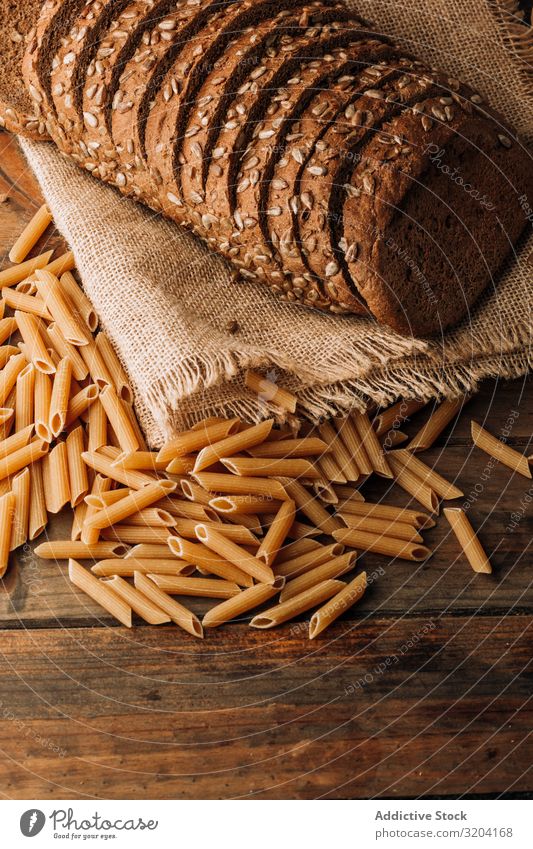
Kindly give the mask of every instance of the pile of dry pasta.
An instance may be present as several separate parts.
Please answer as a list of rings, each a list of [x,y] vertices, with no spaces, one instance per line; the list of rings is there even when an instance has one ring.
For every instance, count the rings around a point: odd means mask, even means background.
[[[425,405],[406,400],[371,417],[358,411],[315,427],[274,427],[273,419],[252,425],[233,419],[209,418],[171,439],[157,452],[148,450],[134,413],[127,375],[104,332],[96,333],[98,322],[94,310],[73,276],[73,256],[69,252],[51,262],[51,252],[25,259],[51,222],[50,210],[42,206],[9,252],[13,265],[1,272],[0,366],[0,577],[7,571],[9,552],[43,534],[49,518],[69,504],[73,512],[71,540],[42,542],[35,551],[42,559],[69,560],[69,579],[128,628],[134,612],[151,625],[173,622],[194,636],[259,608],[249,625],[265,630],[312,610],[308,636],[313,639],[362,597],[368,584],[365,571],[358,571],[357,555],[369,551],[416,562],[431,556],[421,533],[434,525],[440,501],[462,497],[461,491],[418,458],[461,410],[465,397],[441,403],[406,449],[396,447],[408,438],[398,429],[400,422]],[[371,474],[391,478],[422,508],[410,509],[366,502],[358,487]],[[465,513],[459,507],[443,510],[474,571],[491,572],[491,566]],[[525,477],[532,477],[528,460],[472,421],[474,444]],[[297,410],[297,397],[251,371],[246,384],[292,416]],[[214,599],[202,621],[175,596]],[[82,566],[79,561],[92,561],[92,567]]]

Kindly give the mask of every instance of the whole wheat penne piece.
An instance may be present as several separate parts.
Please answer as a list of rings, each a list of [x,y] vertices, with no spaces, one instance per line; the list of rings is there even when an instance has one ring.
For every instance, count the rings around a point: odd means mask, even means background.
[[[67,447],[65,442],[59,442],[43,459],[42,471],[45,494],[46,508],[48,513],[57,514],[70,500],[70,490],[68,464]]]
[[[31,362],[20,372],[17,378],[16,385],[15,418],[15,428],[17,432],[27,433],[30,426],[33,429],[34,418],[35,374],[35,368]]]
[[[81,535],[88,507],[85,501],[81,501],[73,510],[73,520],[71,530],[71,540],[76,541],[81,540]]]
[[[448,481],[421,460],[406,449],[399,449],[388,454],[387,457],[393,456],[396,462],[413,472],[422,482],[428,486],[440,497],[447,500],[462,497],[463,493],[460,489]]]
[[[28,254],[48,227],[52,220],[52,215],[47,205],[43,204],[37,211],[26,225],[9,252],[9,258],[12,263],[20,263],[25,260]]]
[[[68,427],[83,415],[85,411],[90,410],[94,407],[100,407],[100,404],[95,404],[99,395],[99,390],[96,384],[90,384],[82,389],[69,399],[69,404],[64,425]],[[91,434],[93,437],[93,445],[95,442],[94,436],[96,431],[94,425],[91,429],[91,424],[94,420],[89,413],[89,450],[98,450],[95,448],[91,448]],[[102,439],[107,440],[107,429]],[[104,415],[103,421],[107,426],[107,420]]]
[[[14,310],[19,310],[33,315],[48,321],[52,321],[52,317],[43,301],[40,297],[26,294],[17,290],[9,289],[4,289],[2,292],[3,302]],[[9,321],[9,319],[4,319],[4,321]]]
[[[138,511],[125,519],[124,523],[130,526],[149,527],[159,527],[174,528],[176,524],[176,518],[171,515],[165,510],[160,508],[152,507]],[[122,525],[119,521],[118,528]]]
[[[10,345],[3,345],[0,349],[0,369],[4,370],[4,368],[8,362],[14,355],[18,355],[20,352],[20,348]]]
[[[183,475],[187,474],[193,470],[195,462],[195,456],[187,456],[179,457],[174,459],[169,463],[163,466],[168,474]]]
[[[98,604],[127,627],[131,627],[132,623],[132,611],[130,606],[124,600],[115,593],[103,582],[98,579],[88,570],[83,567],[73,559],[69,559],[68,571],[71,582],[88,595]]]
[[[60,560],[72,558],[77,559],[85,559],[98,560],[104,558],[108,559],[115,558],[121,558],[127,553],[127,548],[123,544],[108,542],[98,542],[93,545],[86,544],[80,541],[62,540],[56,540],[42,543],[35,548],[35,554],[42,559],[53,560]]]
[[[446,399],[433,411],[425,423],[408,445],[408,450],[412,452],[417,452],[426,450],[431,447],[446,427],[459,413],[464,405],[469,399],[469,395],[462,395],[457,398],[451,399]]]
[[[271,498],[265,498],[258,496],[248,496],[228,495],[211,498],[208,503],[213,509],[222,514],[254,514],[268,511],[269,512],[278,511],[281,505],[282,501],[276,501]]]
[[[344,505],[350,504],[353,502],[364,502],[365,498],[357,488],[350,486],[335,485],[334,489],[338,499],[338,505],[337,510],[344,509]]]
[[[338,541],[355,548],[362,552],[369,551],[396,558],[419,562],[428,559],[432,553],[428,548],[420,544],[372,533],[358,529],[347,528],[339,531],[335,531],[333,535]]]
[[[344,484],[347,482],[347,478],[342,472],[335,458],[332,454],[323,453],[316,461],[316,464],[322,475],[325,479],[338,484]]]
[[[126,559],[131,558],[135,558],[140,560],[155,559],[168,559],[172,553],[169,549],[169,545],[165,544],[138,544],[128,550],[125,556]],[[153,569],[150,571],[158,571]]]
[[[122,403],[124,412],[126,416],[129,420],[132,428],[136,436],[139,446],[139,450],[145,452],[147,451],[147,446],[144,434],[139,424],[133,405],[124,400]]]
[[[154,625],[166,623],[171,621],[170,616],[163,611],[139,590],[131,585],[120,576],[114,575],[113,577],[105,578],[100,581],[128,605],[136,613],[147,622]]]
[[[272,460],[263,458],[230,457],[221,459],[222,464],[233,474],[241,476],[258,477],[283,476],[296,478],[315,479],[320,478],[320,473],[307,459],[276,459]]]
[[[356,555],[356,551],[351,551],[327,561],[307,571],[287,582],[280,596],[280,602],[284,602],[317,585],[328,579],[338,578],[355,568]]]
[[[418,401],[413,399],[405,399],[380,412],[373,420],[372,425],[378,436],[382,435],[393,429],[399,428],[408,419],[425,406],[427,402]]]
[[[72,365],[70,359],[64,357],[59,363],[54,377],[50,405],[50,409],[49,430],[55,438],[65,429],[69,404],[70,389],[72,376]]]
[[[85,380],[89,372],[87,365],[81,356],[78,349],[66,340],[55,322],[51,322],[47,328],[47,333],[56,351],[61,358],[68,358],[72,366],[72,374],[77,381]]]
[[[6,340],[10,340],[12,336],[16,333],[17,329],[17,325],[16,321],[14,317],[9,317],[0,319],[0,344],[4,345],[3,344]],[[3,290],[7,292],[11,290]]]
[[[38,292],[66,341],[76,347],[82,347],[87,345],[91,339],[89,331],[85,329],[73,313],[70,306],[63,293],[59,279],[48,268],[44,270],[37,270],[35,273]]]
[[[11,492],[0,497],[0,579],[4,576],[8,566],[11,537],[15,506],[15,495]]]
[[[221,521],[219,515],[209,507],[184,499],[170,498],[166,498],[160,505],[163,509],[167,510],[172,516],[176,517],[196,520],[196,522],[201,521],[215,522]]]
[[[92,381],[98,385],[99,389],[103,388],[107,385],[112,385],[112,377],[94,340],[91,338],[88,343],[80,349],[80,354],[85,363],[88,368]]]
[[[266,629],[280,625],[290,620],[327,600],[344,588],[345,584],[341,581],[330,579],[319,584],[282,603],[256,615],[251,621],[249,626],[260,629]]]
[[[213,497],[211,493],[194,481],[183,477],[180,481],[180,487],[185,498],[193,502],[208,506],[211,499]]]
[[[49,449],[49,444],[41,440],[36,440],[10,454],[6,457],[0,457],[0,480],[13,475],[21,469],[32,464],[46,455]]]
[[[171,595],[180,595],[194,597],[199,597],[225,599],[231,598],[237,595],[241,592],[240,587],[235,583],[219,579],[188,577],[184,577],[173,575],[164,575],[160,573],[149,574],[149,578],[161,589],[165,592]]]
[[[230,474],[206,472],[194,473],[194,477],[200,486],[212,493],[222,493],[238,495],[251,495],[267,497],[277,500],[286,500],[290,498],[282,484],[278,481],[266,478],[242,477]]]
[[[73,252],[69,250],[52,261],[47,264],[46,271],[59,278],[66,272],[74,270],[75,264]]]
[[[96,403],[91,402],[87,412],[87,421],[88,449],[91,453],[95,452],[102,448],[107,443],[107,417],[103,408],[100,402]],[[95,384],[97,393],[99,394],[98,388]]]
[[[14,418],[15,412],[12,408],[7,407],[5,408],[0,408],[0,426],[3,426]]]
[[[12,482],[12,491],[15,498],[14,511],[9,549],[12,551],[25,544],[28,538],[30,502],[30,468],[25,468],[14,476]]]
[[[271,431],[274,421],[270,419],[227,437],[203,448],[198,455],[194,467],[194,471],[201,471],[213,464],[223,457],[232,456],[246,450],[248,450],[260,444],[267,438]]]
[[[121,524],[110,527],[101,530],[101,537],[106,540],[113,540],[130,545],[136,545],[142,543],[150,543],[163,544],[167,538],[171,529],[167,527],[143,527],[132,525]]]
[[[384,536],[414,542],[423,543],[423,539],[416,529],[414,525],[397,521],[392,521],[388,519],[380,519],[369,516],[359,516],[352,514],[337,514],[345,523],[347,527],[357,529]]]
[[[87,545],[94,545],[99,541],[100,535],[99,529],[93,528],[86,523],[98,512],[98,508],[94,506],[94,500],[92,504],[88,504],[81,532],[81,541]],[[99,473],[95,475],[92,485],[91,496],[97,498],[111,491],[113,484],[112,479]]]
[[[372,427],[368,414],[356,410],[351,413],[350,418],[358,434],[369,461],[371,469],[379,475],[391,479],[393,475],[383,451],[382,446],[376,433]]]
[[[492,568],[489,560],[465,512],[460,508],[445,508],[443,512],[450,525],[454,534],[459,542],[468,561],[475,572],[488,574],[492,573]]]
[[[86,466],[82,459],[82,454],[84,450],[84,433],[82,427],[80,425],[68,435],[66,442],[69,476],[70,498],[71,507],[74,508],[84,499],[88,492],[89,488],[89,484]]]
[[[139,441],[131,422],[124,408],[124,403],[118,396],[113,385],[106,385],[100,392],[99,399],[105,411],[109,422],[118,439],[122,451],[128,454],[138,450],[139,448]]]
[[[115,575],[119,575],[123,577],[132,577],[136,571],[146,574],[157,574],[181,576],[190,576],[195,570],[195,566],[176,559],[148,559],[126,558],[122,560],[114,559],[102,560],[91,567],[91,571],[97,576],[102,577],[109,577]]]
[[[256,394],[265,401],[273,404],[291,413],[295,413],[297,404],[297,399],[294,394],[272,382],[259,373],[249,370],[245,376],[245,384],[248,389]]]
[[[183,457],[213,444],[237,432],[240,422],[236,417],[229,420],[202,427],[182,433],[166,442],[160,450],[157,459],[168,463],[176,457]]]
[[[394,479],[397,484],[416,500],[426,509],[433,513],[438,514],[439,508],[439,503],[437,495],[431,487],[426,483],[410,468],[400,461],[394,456],[396,452],[391,452],[387,456],[388,461],[394,475]]]
[[[16,322],[24,342],[28,358],[32,362],[38,370],[46,374],[53,374],[56,369],[40,331],[38,320],[33,315],[16,310],[15,315]]]
[[[125,469],[160,471],[164,471],[166,467],[165,464],[157,460],[157,452],[144,451],[139,450],[128,454],[121,454],[114,463]]]
[[[124,488],[96,493],[91,493],[85,497],[85,502],[89,506],[100,510],[108,506],[112,505],[121,500],[130,494],[130,489]]]
[[[111,457],[106,456],[99,451],[88,451],[83,453],[82,457],[85,463],[99,473],[132,489],[137,490],[154,482],[152,478],[139,471],[133,470],[122,470],[118,467],[113,465],[112,461],[116,456]]]
[[[127,496],[119,501],[100,510],[86,519],[86,527],[99,529],[108,528],[117,523],[122,521],[137,512],[159,501],[166,495],[176,490],[176,485],[173,481],[163,480],[148,485],[137,491],[133,491]]]
[[[224,524],[219,521],[215,522],[205,522],[202,520],[176,518],[175,531],[179,536],[196,541],[196,527],[199,522],[215,529],[227,539],[239,545],[259,547],[259,542],[252,532],[243,526]]]
[[[409,440],[409,436],[399,429],[392,429],[382,435],[378,436],[378,438],[384,450],[389,451],[395,448],[399,445],[403,444]]]
[[[34,427],[32,423],[23,429],[17,431],[17,432],[0,442],[0,458],[4,458],[15,451],[27,445],[32,437]]]
[[[37,291],[36,282],[30,277],[23,280],[18,283],[13,291],[18,291],[22,293],[28,295],[35,295]],[[6,289],[5,292],[10,291]]]
[[[48,522],[48,515],[46,510],[46,506],[42,473],[42,461],[34,462],[30,469],[30,500],[29,523],[29,539],[33,541],[44,531]]]
[[[373,469],[364,444],[355,423],[350,416],[335,417],[332,421],[340,439],[355,463],[361,474],[366,475],[371,474]]]
[[[276,441],[267,441],[254,447],[246,449],[251,456],[257,458],[286,459],[291,459],[313,457],[319,457],[324,453],[330,451],[330,446],[321,439],[317,437],[304,437],[302,438],[284,439]],[[243,449],[238,448],[234,453]]]
[[[237,583],[240,587],[248,587],[252,585],[253,581],[252,577],[237,566],[215,553],[204,545],[190,541],[178,536],[172,536],[167,539],[168,549],[180,559],[193,564],[197,567],[226,580]]]
[[[285,579],[281,577],[277,577],[272,584],[259,584],[242,591],[237,595],[211,608],[204,616],[202,623],[205,629],[217,627],[226,622],[232,621],[243,614],[258,607],[275,596],[284,587]]]
[[[119,398],[124,401],[131,404],[133,401],[133,395],[126,372],[119,359],[109,339],[102,330],[96,337],[95,343],[103,359],[112,378],[114,387]]]
[[[331,505],[336,505],[338,502],[338,497],[335,492],[333,484],[323,478],[312,481],[312,489],[317,498],[324,504]]]
[[[368,502],[355,502],[351,501],[344,503],[342,510],[343,514],[350,514],[356,516],[372,517],[378,519],[382,519],[397,522],[411,524],[418,530],[431,528],[435,526],[435,520],[430,516],[424,512],[395,506]]]
[[[301,511],[315,526],[320,528],[324,532],[330,534],[337,528],[341,527],[340,521],[328,513],[319,501],[315,498],[297,481],[283,477],[278,480],[283,486],[288,496],[295,502],[297,509]]]
[[[304,538],[284,545],[277,557],[277,563],[279,564],[288,560],[291,560],[298,556],[323,547],[321,543],[314,539]]]
[[[9,358],[6,364],[0,373],[0,407],[7,406],[6,402],[10,393],[15,386],[18,375],[27,365],[27,361],[23,354],[18,354]]]
[[[367,587],[367,573],[363,572],[358,575],[323,606],[312,615],[309,626],[309,638],[314,639],[334,622],[341,615],[349,609],[363,597]]]
[[[495,437],[473,420],[471,423],[471,433],[474,444],[490,456],[496,459],[514,471],[526,477],[531,478],[532,474],[527,457],[521,454],[517,451]]]
[[[282,502],[282,503],[265,536],[256,554],[257,558],[263,560],[267,566],[271,567],[280,551],[294,520],[295,514],[295,503],[291,501]]]
[[[62,289],[64,294],[72,306],[78,318],[84,322],[93,334],[98,326],[98,321],[96,313],[90,301],[78,284],[71,271],[68,270],[59,275]]]
[[[196,615],[162,591],[151,579],[139,572],[134,573],[134,583],[136,588],[140,591],[162,610],[170,616],[171,620],[193,636],[203,638],[203,629],[201,624]]]
[[[33,274],[38,268],[42,268],[48,264],[54,250],[49,251],[6,269],[0,272],[0,288],[13,286]]]
[[[349,481],[356,481],[362,475],[358,465],[336,431],[331,422],[324,422],[317,428],[321,438],[330,445],[331,454],[345,479]]]
[[[227,561],[232,563],[255,579],[260,582],[270,582],[274,580],[273,572],[265,563],[249,554],[246,550],[229,539],[225,534],[206,524],[197,524],[196,529],[196,534],[198,541]]]
[[[341,556],[344,552],[344,546],[338,542],[325,545],[319,544],[317,548],[308,551],[284,561],[274,564],[273,569],[276,575],[280,575],[287,578],[293,579],[337,557]]]

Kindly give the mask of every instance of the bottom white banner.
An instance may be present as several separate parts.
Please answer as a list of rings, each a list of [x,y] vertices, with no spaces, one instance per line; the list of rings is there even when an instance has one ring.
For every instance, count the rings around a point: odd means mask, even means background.
[[[215,846],[219,849],[270,849],[274,846],[285,849],[297,840],[308,849],[320,849],[333,845],[365,849],[372,844],[378,847],[441,847],[494,846],[512,849],[530,849],[533,845],[531,824],[533,802],[524,800],[410,801],[389,800],[317,801],[155,801],[145,800],[85,801],[14,801],[0,801],[0,814],[2,825],[2,845],[8,848],[31,845],[37,849],[69,843],[131,847]]]

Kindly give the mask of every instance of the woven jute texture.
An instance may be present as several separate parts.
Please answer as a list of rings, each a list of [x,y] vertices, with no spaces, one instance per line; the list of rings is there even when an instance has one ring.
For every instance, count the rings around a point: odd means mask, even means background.
[[[23,147],[60,229],[72,247],[83,284],[132,380],[139,417],[153,446],[173,431],[210,414],[234,413],[252,420],[275,413],[266,399],[252,395],[244,386],[244,371],[251,366],[266,369],[271,379],[299,393],[303,414],[314,419],[369,402],[388,403],[400,396],[428,398],[448,396],[472,389],[485,376],[519,377],[531,364],[533,285],[532,278],[533,224],[529,228],[506,268],[459,327],[431,341],[403,338],[367,319],[326,315],[279,301],[265,288],[248,282],[234,283],[228,266],[191,235],[91,178],[61,156],[51,145],[22,141]],[[351,5],[414,53],[475,85],[521,134],[520,144],[533,141],[533,84],[528,63],[533,53],[533,41],[512,0],[436,0],[404,3],[382,0],[352,0]]]

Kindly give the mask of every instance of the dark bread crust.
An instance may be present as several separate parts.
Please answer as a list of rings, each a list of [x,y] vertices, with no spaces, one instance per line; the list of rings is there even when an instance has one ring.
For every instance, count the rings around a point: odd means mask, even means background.
[[[357,244],[357,255],[349,264],[349,270],[377,319],[405,335],[438,334],[464,316],[496,273],[526,224],[519,197],[533,197],[533,171],[518,143],[508,138],[496,113],[482,115],[469,98],[457,93],[452,97],[438,97],[417,105],[416,111],[409,109],[384,128],[384,143],[372,142],[365,151],[364,161],[351,178],[354,191],[344,205],[344,231],[347,242]]]

